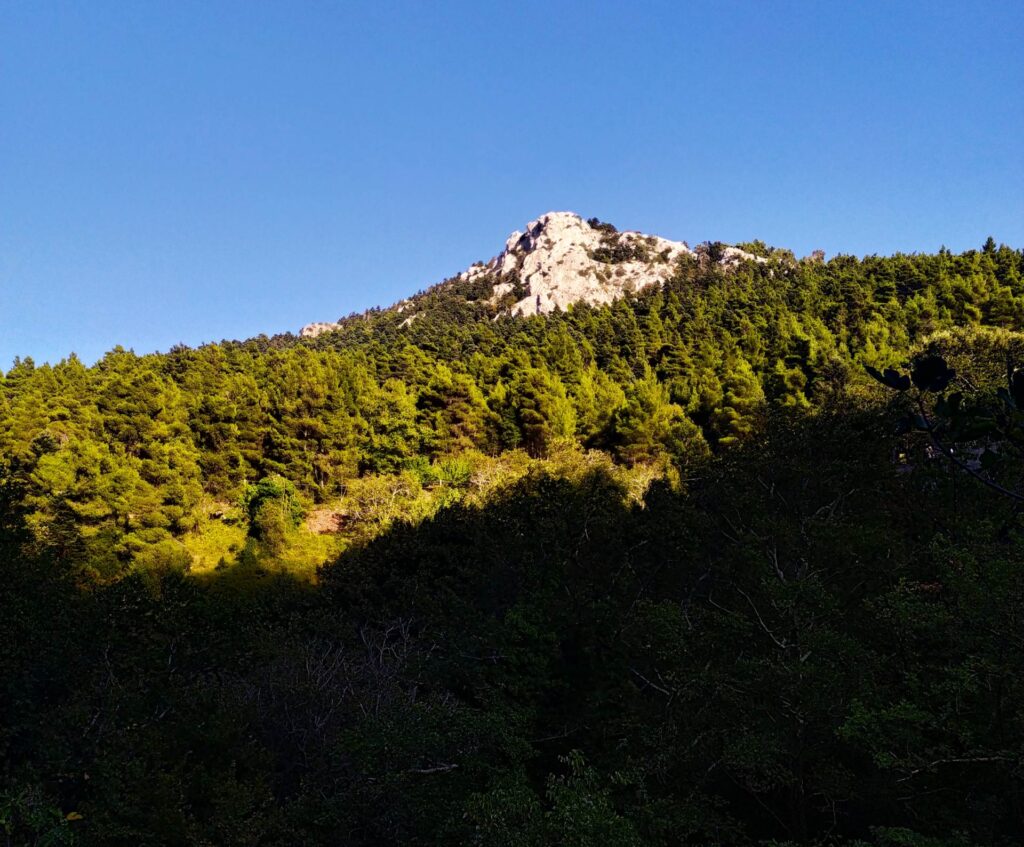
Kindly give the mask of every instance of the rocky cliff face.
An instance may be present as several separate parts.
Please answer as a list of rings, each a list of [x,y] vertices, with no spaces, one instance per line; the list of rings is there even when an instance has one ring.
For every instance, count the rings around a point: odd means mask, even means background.
[[[496,274],[503,280],[511,277],[515,282],[503,281],[496,284],[493,299],[496,304],[511,293],[522,294],[509,308],[513,315],[542,314],[583,301],[593,304],[609,303],[630,291],[636,291],[664,281],[672,272],[674,263],[681,257],[696,255],[686,244],[633,232],[618,232],[608,225],[588,222],[570,212],[551,212],[529,223],[525,232],[515,232],[507,239],[505,250],[486,264],[475,266],[462,274],[461,278],[470,280],[488,273]]]
[[[671,276],[680,260],[706,257],[727,266],[746,260],[764,261],[735,247],[721,247],[711,256],[711,249],[703,244],[692,250],[686,243],[630,231],[619,232],[612,226],[593,219],[586,221],[572,212],[550,212],[528,223],[525,232],[515,231],[507,240],[504,250],[488,262],[476,264],[442,285],[479,282],[493,285],[489,303],[499,312],[520,315],[544,314],[581,301],[596,305],[609,303],[626,295],[663,282]],[[307,325],[301,332],[302,336],[313,337],[336,328],[337,324],[320,322]],[[402,301],[401,311],[408,310],[413,303]]]

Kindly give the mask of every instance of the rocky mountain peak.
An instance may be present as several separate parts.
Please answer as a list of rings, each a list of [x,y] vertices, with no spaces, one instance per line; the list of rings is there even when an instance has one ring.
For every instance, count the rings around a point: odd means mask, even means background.
[[[476,265],[459,276],[471,280],[485,274],[496,274],[500,280],[495,286],[493,300],[496,304],[512,293],[523,295],[508,307],[511,313],[520,315],[543,314],[580,302],[603,304],[665,280],[672,274],[675,262],[681,257],[697,255],[685,242],[677,242],[636,232],[619,232],[613,226],[594,219],[587,221],[572,212],[550,212],[530,222],[524,232],[514,232],[509,238],[503,251],[486,264]]]
[[[443,285],[454,283],[494,281],[490,302],[500,313],[526,316],[567,309],[573,303],[607,304],[626,295],[663,282],[672,276],[680,259],[710,256],[708,244],[690,249],[687,243],[633,231],[619,231],[613,226],[593,218],[586,220],[571,211],[551,211],[528,223],[524,231],[515,231],[508,238],[502,251],[488,262],[478,262]],[[762,260],[738,248],[725,246],[718,249],[715,258],[723,265],[733,265],[744,260]],[[335,328],[338,324],[314,323],[302,328],[302,336],[312,337]]]

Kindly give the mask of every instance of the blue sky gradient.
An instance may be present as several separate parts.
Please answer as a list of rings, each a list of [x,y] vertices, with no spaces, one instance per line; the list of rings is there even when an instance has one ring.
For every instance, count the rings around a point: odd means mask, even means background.
[[[762,239],[798,253],[890,253],[978,247],[987,236],[1024,248],[1024,2],[857,2],[515,2],[305,2],[28,3],[0,3],[0,369],[19,355],[55,361],[73,351],[89,362],[117,343],[141,352],[286,330],[398,299],[496,253],[508,233],[544,211],[565,209],[688,242]]]

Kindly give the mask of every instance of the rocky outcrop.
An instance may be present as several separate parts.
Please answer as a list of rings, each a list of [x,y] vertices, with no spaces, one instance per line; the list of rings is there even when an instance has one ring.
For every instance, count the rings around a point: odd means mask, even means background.
[[[338,328],[339,323],[323,322],[316,322],[303,326],[300,332],[300,336],[303,337],[313,338],[324,333],[332,331]]]
[[[492,300],[496,305],[513,293],[522,294],[509,307],[510,313],[521,315],[542,314],[580,302],[595,304],[609,303],[631,292],[661,283],[673,273],[675,264],[680,258],[697,256],[685,242],[677,242],[636,232],[618,232],[611,226],[594,221],[588,222],[571,212],[551,212],[529,223],[525,232],[513,232],[501,253],[486,264],[474,266],[460,276],[468,281],[490,272],[503,279],[512,277],[518,282],[498,282]]]
[[[504,250],[488,262],[476,264],[442,285],[494,281],[490,302],[499,312],[520,315],[543,314],[581,302],[597,305],[609,303],[626,295],[662,283],[674,274],[679,262],[687,260],[716,261],[724,266],[732,266],[744,261],[765,261],[736,247],[703,244],[691,249],[686,243],[630,231],[619,232],[612,226],[593,219],[586,221],[573,212],[549,212],[528,224],[524,232],[516,231],[507,239]],[[314,323],[302,328],[301,336],[313,337],[336,328],[338,324]],[[404,300],[394,308],[404,312],[413,307],[412,301]],[[415,318],[414,313],[402,323],[407,326]]]

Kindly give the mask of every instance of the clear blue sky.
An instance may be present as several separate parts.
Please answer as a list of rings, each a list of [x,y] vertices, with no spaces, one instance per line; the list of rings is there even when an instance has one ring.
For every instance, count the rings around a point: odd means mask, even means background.
[[[864,254],[978,247],[987,236],[1024,248],[1024,8],[1023,2],[442,2],[25,2],[0,3],[0,369],[19,354],[53,362],[74,350],[88,362],[119,342],[137,352],[286,330],[400,298],[497,252],[509,232],[546,210],[564,209],[689,242],[760,239],[796,250]]]

